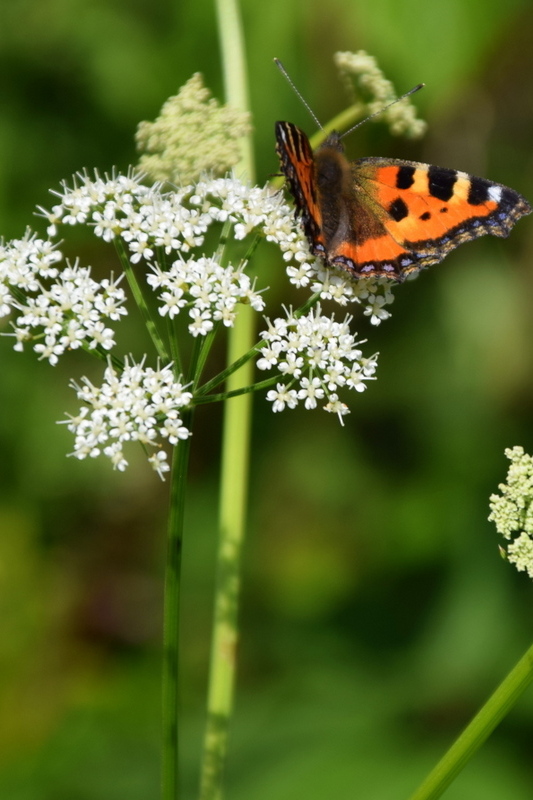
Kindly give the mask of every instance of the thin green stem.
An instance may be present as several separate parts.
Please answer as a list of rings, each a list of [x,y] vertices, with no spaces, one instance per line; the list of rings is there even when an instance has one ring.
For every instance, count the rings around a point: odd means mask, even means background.
[[[204,338],[203,336],[204,341],[202,343],[197,357],[195,373],[193,384],[193,390],[195,393],[199,382],[215,337],[217,331],[220,325],[221,324],[217,322]]]
[[[238,4],[238,0],[215,0],[217,15],[217,21],[220,39],[226,101],[232,107],[242,111],[249,111],[249,97],[247,79],[247,71],[241,18]],[[238,175],[242,174],[249,181],[253,183],[255,179],[252,139],[249,135],[241,139],[241,158],[235,170]]]
[[[219,530],[218,564],[208,692],[207,717],[201,773],[200,800],[221,800],[223,792],[222,787],[230,719],[232,711],[235,679],[241,556],[245,527],[251,424],[251,394],[246,394],[225,403],[222,451]],[[247,77],[242,30],[237,0],[216,0],[217,14],[227,102],[237,109],[248,110]],[[229,334],[228,349],[228,364],[236,362],[241,354],[251,351],[254,333],[252,308],[243,305]],[[254,176],[251,138],[242,140],[242,158],[236,169],[237,175],[253,182]],[[252,366],[249,358],[239,370],[227,376],[228,392],[252,382]]]
[[[226,246],[231,233],[233,223],[228,219],[224,224],[220,236],[219,241],[216,252],[215,257],[219,264],[223,264],[225,251],[226,251]]]
[[[180,350],[179,349],[176,332],[174,320],[167,316],[166,320],[167,336],[169,342],[170,354],[173,365],[173,369],[174,375],[178,378],[183,375],[183,367]]]
[[[206,395],[240,369],[255,356],[256,356],[260,349],[267,344],[267,340],[261,340],[253,345],[248,351],[239,357],[225,369],[208,381],[195,392],[195,396]],[[320,297],[319,293],[315,293],[297,310],[294,313],[294,317],[299,318],[317,303]]]
[[[142,291],[123,244],[119,238],[116,242],[117,250],[127,279],[135,301],[139,309],[153,344],[159,357],[165,364],[171,360],[166,347],[160,335],[154,320],[144,298]]]
[[[227,392],[199,397],[195,398],[194,403],[195,405],[199,405],[224,401],[231,398],[255,392],[260,391],[273,385],[285,376],[278,374],[263,381]]]
[[[330,121],[324,125],[322,130],[317,132],[310,140],[312,147],[315,148],[320,145],[329,134],[334,131],[340,132],[354,125],[364,117],[366,107],[364,103],[355,103],[338,114]]]
[[[107,364],[111,363],[114,368],[120,372],[124,369],[124,361],[120,358],[106,350],[105,350],[99,345],[92,349],[85,341],[82,345],[83,350],[90,355],[95,356],[102,361]]]
[[[264,237],[260,236],[259,234],[255,234],[252,240],[248,249],[244,255],[241,260],[241,268],[244,268],[249,262],[252,256],[257,248]]]
[[[249,349],[245,354],[235,359],[231,365],[203,385],[195,392],[195,396],[204,395],[208,393],[214,388],[228,379],[228,386],[232,375],[246,365],[258,352],[260,348],[266,344],[266,340],[262,340]],[[247,307],[245,310],[248,311]]]
[[[179,706],[179,632],[181,564],[186,483],[191,437],[180,441],[174,449],[171,478],[170,504],[167,539],[167,553],[165,571],[163,683],[162,690],[163,761],[162,770],[162,800],[178,800],[179,794],[178,714]],[[191,431],[193,411],[189,409],[183,413],[183,424]]]
[[[533,646],[531,646],[511,671],[444,756],[409,800],[434,800],[440,797],[446,789],[517,701],[524,691],[533,680]]]

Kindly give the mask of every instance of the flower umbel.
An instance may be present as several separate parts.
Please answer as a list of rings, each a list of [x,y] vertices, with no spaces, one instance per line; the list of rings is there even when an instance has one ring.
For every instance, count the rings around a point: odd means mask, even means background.
[[[126,360],[124,367],[120,373],[110,364],[105,371],[102,386],[97,388],[85,377],[81,386],[74,381],[72,385],[83,404],[78,415],[63,421],[75,436],[75,443],[72,455],[81,460],[89,456],[96,457],[102,453],[110,459],[115,469],[122,471],[128,466],[123,450],[124,443],[136,441],[148,447],[158,449],[149,458],[150,464],[161,477],[169,468],[166,462],[166,453],[160,449],[162,441],[166,440],[173,445],[190,436],[190,431],[183,425],[179,410],[191,403],[192,396],[174,376],[171,365],[155,370]]]
[[[286,407],[295,408],[301,400],[307,409],[315,409],[318,401],[325,399],[324,410],[337,414],[342,423],[342,416],[350,412],[348,407],[338,399],[338,391],[343,387],[360,392],[365,391],[367,380],[373,380],[377,365],[377,354],[365,359],[359,345],[363,343],[356,340],[348,327],[353,317],[347,316],[341,323],[323,314],[318,304],[315,309],[306,315],[299,316],[289,311],[286,318],[278,318],[272,321],[267,319],[268,327],[260,336],[268,343],[259,351],[261,355],[257,363],[258,369],[267,370],[278,368],[281,379],[274,390],[268,392],[267,397],[273,404],[273,411],[281,411]]]
[[[138,127],[136,138],[139,150],[144,151],[139,163],[142,170],[153,180],[174,182],[182,185],[197,179],[203,171],[222,175],[238,162],[240,157],[239,140],[250,131],[249,114],[219,104],[217,100],[210,97],[210,91],[204,87],[201,74],[195,73],[176,95],[169,98],[162,107],[160,115],[154,122],[141,122]]]
[[[15,350],[22,350],[24,342],[34,341],[34,351],[54,365],[65,351],[85,345],[90,349],[98,347],[108,351],[115,343],[113,331],[105,325],[107,320],[117,321],[127,313],[124,307],[126,296],[119,284],[122,276],[115,280],[112,276],[99,282],[92,279],[90,267],[81,267],[78,262],[72,265],[68,261],[61,271],[56,265],[64,257],[52,242],[40,239],[28,232],[23,239],[15,240],[0,248],[0,316],[7,316],[13,308],[18,314],[13,323],[15,346]]]
[[[510,542],[506,549],[508,560],[515,565],[518,571],[527,571],[529,577],[533,578],[533,457],[524,452],[522,447],[517,446],[504,451],[511,462],[507,476],[507,482],[499,485],[501,495],[495,494],[491,495],[489,520],[495,522],[497,530]]]

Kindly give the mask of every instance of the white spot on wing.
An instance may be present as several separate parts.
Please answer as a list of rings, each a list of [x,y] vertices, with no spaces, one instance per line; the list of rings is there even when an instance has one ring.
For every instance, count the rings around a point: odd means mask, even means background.
[[[492,185],[488,190],[488,195],[491,200],[497,203],[499,203],[501,199],[502,193],[502,188],[497,185]]]

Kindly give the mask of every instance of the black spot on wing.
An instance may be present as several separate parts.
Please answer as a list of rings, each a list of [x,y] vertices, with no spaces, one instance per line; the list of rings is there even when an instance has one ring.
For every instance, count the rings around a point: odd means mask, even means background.
[[[402,198],[398,197],[388,206],[388,211],[395,221],[399,222],[407,216],[409,212],[407,206]]]
[[[476,205],[481,205],[489,200],[489,190],[491,186],[491,182],[485,179],[476,177],[471,177],[469,190],[467,199],[469,204]]]
[[[431,213],[428,211],[427,211],[420,215],[419,219],[426,221],[430,219],[431,217]]]
[[[398,168],[396,179],[396,188],[401,189],[408,189],[414,184],[414,179],[415,167],[407,165],[404,165]]]
[[[428,168],[428,187],[431,195],[443,201],[448,201],[453,196],[454,190],[454,185],[457,179],[457,174],[455,170],[431,166]]]

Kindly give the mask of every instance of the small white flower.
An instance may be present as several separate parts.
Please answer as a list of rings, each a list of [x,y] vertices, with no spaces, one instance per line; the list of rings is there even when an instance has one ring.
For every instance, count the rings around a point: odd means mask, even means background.
[[[210,311],[201,311],[197,308],[192,308],[189,313],[193,321],[188,327],[189,332],[195,337],[199,335],[206,335],[213,327],[213,322],[210,316]]]
[[[317,405],[317,400],[322,399],[325,393],[319,378],[315,377],[310,380],[308,378],[304,377],[301,382],[301,388],[298,392],[298,398],[304,400],[305,409],[314,409]]]
[[[296,391],[291,389],[287,389],[283,384],[278,383],[275,390],[270,390],[267,394],[267,399],[273,403],[273,412],[281,412],[286,406],[291,409],[296,407],[298,400],[298,395]]]
[[[279,363],[280,372],[285,375],[289,375],[296,378],[300,377],[304,363],[303,357],[297,355],[293,352],[289,352],[286,357],[286,360]]]
[[[372,325],[377,325],[391,316],[390,312],[382,307],[386,304],[392,302],[393,298],[392,294],[388,291],[387,296],[370,294],[368,297],[367,304],[364,309],[364,314],[371,317],[370,321]]]
[[[124,472],[128,464],[127,460],[124,457],[123,451],[120,442],[113,442],[112,444],[104,448],[104,454],[110,459],[114,469]]]
[[[340,423],[343,425],[343,421],[342,417],[350,412],[348,406],[340,401],[337,395],[333,394],[329,396],[329,402],[323,407],[326,411],[337,414]]]
[[[349,388],[353,389],[358,392],[362,392],[366,389],[366,385],[365,380],[371,379],[373,378],[365,378],[362,370],[358,366],[354,366],[351,371],[347,374],[346,379],[346,384]]]
[[[158,474],[161,479],[164,480],[164,473],[169,472],[171,468],[167,462],[167,454],[163,451],[159,451],[148,458],[148,461],[152,467]]]

